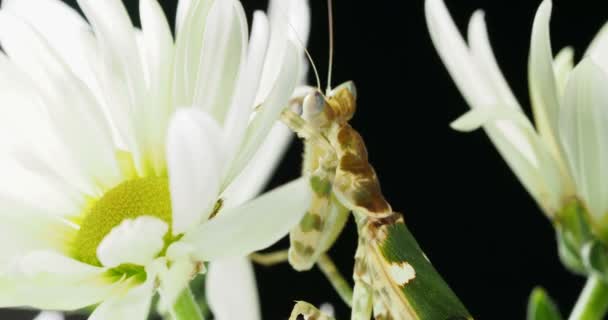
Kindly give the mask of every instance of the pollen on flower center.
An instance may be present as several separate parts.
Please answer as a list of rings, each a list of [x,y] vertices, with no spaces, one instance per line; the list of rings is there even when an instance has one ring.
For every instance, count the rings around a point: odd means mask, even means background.
[[[125,219],[133,219],[143,215],[154,216],[166,222],[170,228],[172,221],[171,201],[167,177],[148,177],[139,178],[123,182],[107,192],[101,198],[94,200],[84,213],[83,219],[73,245],[74,253],[74,258],[92,265],[100,265],[96,252],[99,245],[105,236]],[[172,234],[170,229],[166,236],[168,237]]]

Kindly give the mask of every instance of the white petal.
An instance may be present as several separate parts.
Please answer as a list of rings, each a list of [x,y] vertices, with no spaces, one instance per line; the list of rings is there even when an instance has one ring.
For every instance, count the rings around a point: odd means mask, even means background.
[[[239,207],[224,210],[220,212],[218,216],[188,233],[184,236],[183,241],[192,245],[196,248],[194,253],[200,260],[209,261],[225,257],[244,256],[254,251],[262,249],[271,245],[287,234],[291,228],[299,222],[308,208],[311,200],[311,193],[308,178],[304,177],[294,181],[261,196]]]
[[[182,28],[182,26],[187,16],[191,9],[190,7],[193,1],[194,0],[182,0],[178,0],[178,4],[176,12],[175,27],[176,33],[180,33]],[[198,2],[199,1],[195,0],[194,1],[194,2]]]
[[[179,106],[183,106],[192,105],[197,77],[201,59],[202,40],[207,24],[207,17],[210,9],[214,1],[188,0],[181,0],[179,4],[177,21],[178,27],[175,46],[174,95],[174,105]]]
[[[214,1],[207,18],[202,47],[198,72],[192,105],[199,106],[204,110],[210,113],[218,122],[223,123],[235,89],[235,85],[239,70],[244,61],[247,48],[247,39],[248,29],[245,14],[240,2],[232,0]]]
[[[148,318],[151,302],[154,291],[154,278],[149,275],[147,276],[153,279],[149,279],[144,283],[134,288],[130,288],[126,294],[113,296],[101,303],[88,318],[88,320],[105,320],[109,319],[116,320],[144,320]]]
[[[584,55],[589,56],[593,58],[600,67],[602,67],[605,72],[608,72],[608,62],[606,61],[608,57],[608,23],[605,23],[592,41]]]
[[[252,158],[278,118],[281,112],[288,106],[288,102],[293,92],[298,80],[299,61],[298,50],[294,44],[290,43],[282,60],[282,68],[272,91],[265,102],[262,104],[261,109],[250,123],[245,136],[247,137],[243,144],[239,153],[230,165],[230,168],[222,180],[222,188],[225,189],[232,180],[236,177]]]
[[[145,82],[142,64],[136,42],[135,31],[122,1],[118,0],[78,0],[78,3],[92,26],[99,44],[99,53],[103,59],[103,65],[99,71],[102,82],[102,87],[107,104],[111,111],[113,124],[117,127],[123,140],[134,155],[135,164],[140,172],[144,171],[140,147],[143,133],[134,126],[139,121],[138,116],[145,112],[144,94]]]
[[[173,105],[171,100],[173,63],[174,53],[171,31],[162,9],[156,0],[141,0],[140,5],[140,13],[142,26],[145,69],[148,70],[149,80],[147,87],[148,93],[146,97],[146,110],[142,114],[139,122],[143,127],[145,143],[143,152],[150,157],[156,174],[159,175],[166,171],[165,152],[165,138],[170,116],[173,111]]]
[[[499,106],[505,106],[504,102],[498,100],[498,96],[490,84],[491,82],[487,76],[480,67],[479,62],[474,59],[447,10],[442,0],[427,0],[425,3],[425,11],[427,23],[432,40],[439,54],[447,69],[464,98],[472,108],[487,108]]]
[[[304,55],[304,50],[308,42],[310,27],[310,11],[308,0],[271,0],[269,3],[268,12],[270,23],[271,36],[263,74],[255,104],[261,104],[266,100],[277,80],[282,66],[275,62],[280,61],[288,48],[289,40],[297,44],[298,51],[301,61],[301,66],[299,70],[298,81],[298,85],[306,83],[306,78],[308,61]]]
[[[24,23],[4,12],[0,12],[0,37],[3,47],[15,63],[24,70],[40,89],[40,98],[46,106],[52,127],[66,147],[66,150],[73,159],[74,170],[81,169],[79,185],[90,193],[94,193],[97,186],[90,186],[91,181],[97,181],[100,185],[107,186],[115,185],[120,177],[118,168],[115,158],[115,148],[112,140],[110,128],[101,109],[97,104],[91,92],[73,75],[71,71],[55,53],[39,34]],[[64,170],[69,170],[65,165]]]
[[[193,270],[195,269],[195,265],[186,257],[182,257],[182,259],[178,259],[172,262],[169,268],[163,272],[159,274],[160,280],[160,285],[159,292],[162,304],[165,308],[169,308],[174,305],[175,302],[182,292],[188,285],[193,276]]]
[[[223,165],[223,157],[220,146],[221,132],[217,123],[205,113],[197,109],[179,109],[170,124],[167,148],[170,189],[172,203],[173,221],[173,234],[182,233],[202,222],[210,215],[219,194],[220,173]]]
[[[92,89],[98,89],[98,83],[91,67],[93,49],[91,47],[92,36],[89,25],[79,13],[61,1],[57,0],[4,0],[2,3],[2,9],[8,11],[21,18],[37,30],[46,40],[53,49],[69,66],[74,73]]]
[[[44,311],[42,312],[33,319],[36,320],[64,320],[63,314],[62,314],[58,312],[46,311]]]
[[[0,252],[0,272],[9,260],[17,256],[23,255],[26,252],[38,250],[51,250],[68,253],[69,251],[69,239],[77,233],[77,228],[63,219],[61,216],[53,214],[52,212],[38,208],[32,203],[25,203],[15,198],[4,195],[0,195],[0,204],[2,208],[0,212]]]
[[[478,10],[472,15],[469,25],[468,34],[468,38],[470,45],[471,54],[477,63],[480,69],[486,76],[496,95],[497,100],[506,106],[520,111],[521,109],[498,66],[489,41],[483,12]]]
[[[224,125],[224,131],[227,135],[226,144],[231,148],[230,153],[236,152],[246,130],[248,121],[254,108],[254,100],[260,83],[260,79],[264,64],[269,35],[269,31],[268,22],[265,15],[260,12],[255,12],[247,59],[239,74],[239,78],[235,90],[235,96],[228,111]]]
[[[587,58],[576,67],[569,78],[564,99],[564,105],[559,115],[560,135],[562,144],[579,193],[586,204],[593,218],[597,220],[603,219],[608,209],[608,200],[605,196],[608,192],[608,146],[604,143],[608,133],[608,108],[608,93],[605,89],[608,79],[600,67],[594,63],[591,59]]]
[[[253,267],[247,256],[223,260],[217,260],[210,263],[206,281],[206,286],[207,300],[215,319],[220,320],[230,320],[234,319],[247,320],[256,320],[261,319],[258,295]]]
[[[549,26],[552,4],[550,0],[545,0],[538,9],[533,25],[529,63],[529,82],[531,99],[536,126],[540,134],[555,151],[556,157],[561,153],[556,143],[557,118],[559,110],[559,101],[557,93],[557,88],[553,65],[553,56],[551,47]]]
[[[107,298],[116,288],[116,284],[109,282],[105,269],[91,266],[50,251],[31,252],[16,261],[11,265],[10,269],[0,273],[0,307],[12,307],[27,306],[41,309],[74,310],[95,304]]]
[[[97,256],[102,265],[109,267],[115,267],[121,264],[125,264],[129,263],[139,265],[146,265],[153,260],[158,253],[162,250],[164,243],[163,239],[169,228],[165,222],[157,218],[150,216],[141,216],[133,220],[129,219],[125,220],[115,227],[106,235],[97,248]]]
[[[574,67],[574,51],[572,47],[565,47],[557,54],[554,60],[553,65],[559,97],[559,98],[563,98],[564,93],[568,78],[570,74]]]
[[[254,156],[236,179],[233,180],[222,196],[224,200],[224,207],[229,208],[241,204],[251,199],[260,193],[264,188],[272,177],[275,170],[287,149],[293,136],[291,130],[281,123],[276,123],[267,137]]]

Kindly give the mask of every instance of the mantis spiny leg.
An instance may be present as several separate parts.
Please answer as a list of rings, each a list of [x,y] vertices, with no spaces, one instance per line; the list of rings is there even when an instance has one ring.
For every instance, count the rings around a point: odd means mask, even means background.
[[[338,293],[344,302],[350,307],[352,307],[353,294],[353,290],[349,284],[342,275],[333,262],[330,257],[326,254],[322,254],[317,261],[317,265],[322,272],[328,279],[334,288]]]
[[[335,320],[335,318],[325,314],[315,307],[309,303],[302,301],[298,301],[294,307],[290,316],[289,320],[302,320],[300,319],[309,320]]]

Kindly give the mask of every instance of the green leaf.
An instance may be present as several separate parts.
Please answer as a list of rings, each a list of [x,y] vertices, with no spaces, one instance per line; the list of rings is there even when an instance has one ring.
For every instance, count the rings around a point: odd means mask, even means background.
[[[527,320],[559,320],[563,319],[557,307],[546,293],[544,289],[537,287],[532,292],[530,296],[529,301],[527,313]]]

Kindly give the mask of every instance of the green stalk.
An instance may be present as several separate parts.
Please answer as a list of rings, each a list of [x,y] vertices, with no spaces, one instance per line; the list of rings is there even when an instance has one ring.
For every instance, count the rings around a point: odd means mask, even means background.
[[[608,285],[601,280],[600,277],[592,275],[588,279],[568,320],[596,320],[603,319],[608,311]]]
[[[204,320],[204,318],[194,296],[193,295],[189,287],[186,287],[182,292],[177,299],[171,309],[171,314],[174,320]]]

